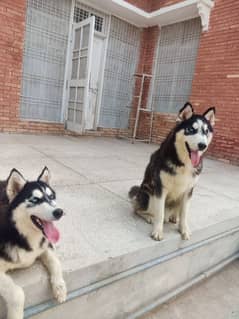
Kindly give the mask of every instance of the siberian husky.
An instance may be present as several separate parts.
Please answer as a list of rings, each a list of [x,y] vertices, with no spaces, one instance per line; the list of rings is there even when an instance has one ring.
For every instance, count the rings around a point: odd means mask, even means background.
[[[190,237],[190,231],[188,225],[187,218],[190,200],[195,186],[202,170],[202,157],[212,140],[213,134],[213,127],[215,123],[215,108],[210,108],[202,115],[195,114],[192,106],[188,101],[179,112],[176,125],[170,132],[157,151],[152,154],[148,165],[145,171],[143,182],[140,186],[133,186],[129,192],[129,197],[132,201],[135,212],[148,222],[153,224],[152,238],[159,240],[163,240],[163,223],[170,221],[175,223],[179,222],[179,230],[183,239],[188,240]]]
[[[12,170],[7,180],[0,183],[0,294],[6,302],[8,315],[7,319],[22,319],[24,308],[24,293],[21,287],[17,286],[6,272],[16,269],[30,267],[38,257],[43,263],[49,272],[51,284],[54,296],[58,302],[64,302],[66,298],[66,286],[62,274],[61,265],[53,250],[53,244],[59,240],[59,232],[52,222],[58,220],[63,216],[63,210],[57,206],[55,192],[49,185],[50,179],[50,175],[49,170],[45,167],[36,181],[29,182],[15,169]]]

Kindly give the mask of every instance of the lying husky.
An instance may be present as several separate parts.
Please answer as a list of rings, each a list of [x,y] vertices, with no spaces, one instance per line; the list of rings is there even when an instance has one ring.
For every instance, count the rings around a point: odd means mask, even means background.
[[[52,222],[58,220],[62,217],[64,211],[56,205],[55,198],[55,192],[49,185],[50,176],[49,171],[45,166],[37,181],[27,182],[24,178],[17,170],[13,169],[6,181],[0,183],[0,295],[6,300],[8,315],[7,319],[22,319],[24,308],[24,293],[22,289],[14,283],[10,276],[5,272],[15,269],[28,267],[33,264],[36,259],[40,258],[43,263],[49,271],[53,293],[56,299],[60,302],[64,302],[66,298],[66,287],[64,282],[60,263],[54,253],[52,244],[56,243],[59,239],[59,232]]]
[[[190,236],[187,220],[190,199],[195,185],[202,170],[202,156],[207,149],[212,139],[215,120],[215,108],[210,108],[202,115],[194,114],[193,108],[190,103],[186,103],[179,112],[176,126],[168,135],[157,151],[151,155],[150,161],[146,169],[143,181],[141,185],[132,187],[128,194],[131,199],[136,213],[142,217],[148,222],[153,224],[152,237],[156,240],[163,240],[163,225],[164,221],[179,222],[179,230],[182,234],[182,238],[188,240]]]

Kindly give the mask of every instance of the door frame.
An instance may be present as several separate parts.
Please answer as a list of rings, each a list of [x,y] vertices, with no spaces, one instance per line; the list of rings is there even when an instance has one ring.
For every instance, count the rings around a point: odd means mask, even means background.
[[[71,10],[69,26],[68,37],[67,50],[66,55],[65,68],[64,81],[62,97],[62,105],[61,120],[64,124],[64,125],[66,129],[67,119],[67,113],[68,109],[67,106],[69,98],[69,92],[68,81],[71,67],[71,63],[70,59],[71,55],[71,50],[72,44],[74,16],[74,10],[76,2],[76,0],[71,0]]]
[[[70,19],[69,28],[68,41],[66,58],[65,65],[66,65],[65,69],[64,82],[62,102],[62,110],[61,119],[64,124],[65,128],[67,128],[67,114],[68,110],[69,90],[69,81],[71,69],[71,65],[72,61],[71,60],[73,36],[74,17],[74,13],[75,5],[77,0],[71,0],[72,2],[71,14]],[[94,125],[94,130],[96,130],[99,124],[100,116],[101,105],[102,101],[104,76],[108,45],[111,21],[111,15],[105,12],[109,17],[109,21],[107,31],[106,33],[102,33],[94,30],[94,36],[100,37],[104,39],[103,50],[102,68],[100,77],[99,78],[99,92],[97,100],[96,111]],[[94,5],[90,7],[94,10]],[[82,134],[83,132],[85,130],[82,130]],[[101,12],[104,13],[104,11]],[[90,76],[90,71],[89,74]]]
[[[102,64],[99,77],[99,81],[98,94],[96,104],[96,108],[94,124],[93,130],[97,130],[97,128],[99,123],[101,106],[103,91],[104,78],[105,66],[106,58],[107,54],[108,40],[108,35],[105,35],[95,31],[94,36],[95,37],[101,38],[103,41],[102,63]]]
[[[99,80],[99,96],[97,100],[97,110],[95,120],[95,131],[99,125],[100,119],[100,113],[102,105],[103,87],[104,83],[104,79],[106,63],[107,52],[108,50],[109,36],[110,32],[111,20],[112,15],[109,15],[109,19],[108,28],[106,32],[106,34],[102,35],[102,34],[95,31],[95,33],[102,37],[103,35],[104,37],[104,50],[103,54],[102,67],[101,76]]]
[[[96,17],[92,16],[78,23],[73,23],[72,34],[72,38],[70,50],[71,50],[70,61],[70,71],[68,74],[69,78],[68,79],[68,92],[71,86],[76,88],[79,87],[83,87],[84,96],[83,97],[82,114],[82,118],[81,123],[77,123],[75,120],[71,121],[68,120],[68,115],[67,115],[66,122],[67,128],[72,131],[74,131],[77,133],[83,133],[85,129],[85,125],[86,121],[85,120],[86,116],[87,108],[89,104],[89,95],[90,73],[92,61],[93,51],[94,30],[95,22],[95,18]],[[72,69],[72,62],[74,54],[74,50],[76,30],[79,29],[83,30],[86,25],[90,25],[89,32],[89,37],[87,49],[86,75],[85,79],[71,79]],[[80,52],[82,49],[81,45],[83,40],[83,31],[81,31],[81,36],[79,46],[79,64],[77,68],[79,73],[80,64],[81,66],[80,59]],[[69,99],[67,102],[67,114],[68,114],[68,103]],[[79,85],[81,81],[82,85]]]

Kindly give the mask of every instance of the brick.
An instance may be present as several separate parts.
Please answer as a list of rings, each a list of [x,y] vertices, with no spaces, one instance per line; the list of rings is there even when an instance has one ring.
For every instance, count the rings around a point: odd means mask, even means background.
[[[238,105],[239,79],[232,75],[239,75],[239,62],[238,58],[239,46],[239,25],[238,21],[239,9],[239,2],[235,0],[228,0],[226,3],[222,0],[215,0],[215,7],[212,12],[209,31],[202,33],[200,43],[193,82],[191,96],[191,100],[195,107],[196,111],[202,112],[208,107],[215,106],[217,110],[217,120],[213,142],[209,150],[209,155],[213,157],[221,158],[239,164],[239,130],[239,110]],[[140,58],[138,68],[138,72],[152,72],[153,59],[159,30],[153,28],[143,29],[142,36]],[[175,124],[175,116],[158,113],[154,115],[153,122],[152,138],[153,142],[160,143],[169,131]],[[139,138],[147,138],[149,134],[150,124],[150,119],[148,114],[141,113],[138,130],[137,134]],[[151,1],[151,9],[154,10],[166,5],[173,4],[181,1],[159,0],[157,1]],[[131,132],[133,127],[135,119],[137,101],[133,101],[130,119],[130,126]],[[142,105],[146,105],[148,100],[148,95],[149,83],[146,83]],[[139,86],[136,82],[135,91],[136,95],[139,90]]]
[[[133,5],[138,7],[139,8],[145,10],[143,11],[151,12],[157,10],[166,6],[172,5],[183,1],[181,0],[125,0],[128,2]]]
[[[239,110],[238,106],[239,98],[238,94],[239,90],[239,62],[238,58],[239,44],[239,24],[238,20],[239,10],[239,2],[235,0],[215,0],[215,8],[213,8],[210,23],[210,28],[208,32],[202,33],[200,43],[192,88],[191,99],[197,111],[201,112],[206,108],[213,105],[217,108],[217,121],[214,139],[209,151],[210,156],[239,164]],[[63,124],[57,124],[27,121],[19,121],[19,111],[21,88],[22,59],[23,55],[25,22],[26,6],[26,0],[1,0],[0,5],[0,21],[2,22],[0,44],[0,131],[64,134],[75,134],[71,132],[65,132]],[[142,30],[139,61],[136,72],[152,74],[154,56],[160,30],[157,26]],[[160,143],[175,123],[175,115],[158,113],[154,115],[153,123],[152,138],[154,142]],[[184,1],[174,0],[126,0],[131,4],[149,12],[159,9],[166,6],[175,4]],[[100,128],[95,132],[86,132],[98,136],[113,136],[126,135],[132,131],[135,119],[137,100],[133,98],[132,109],[130,116],[129,130],[106,129]],[[144,138],[148,136],[150,127],[150,115],[142,112],[139,123],[138,136]],[[147,79],[143,93],[142,106],[147,105],[151,80]],[[139,93],[139,79],[135,84],[134,95]]]

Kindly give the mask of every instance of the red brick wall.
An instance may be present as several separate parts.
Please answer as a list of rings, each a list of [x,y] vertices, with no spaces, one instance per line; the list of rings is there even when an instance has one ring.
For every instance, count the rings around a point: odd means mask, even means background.
[[[214,139],[209,151],[212,156],[239,164],[239,62],[239,24],[238,20],[239,10],[239,1],[233,0],[228,0],[226,3],[222,0],[216,0],[215,5],[211,13],[210,28],[208,32],[202,33],[192,88],[191,100],[195,107],[196,111],[203,112],[208,106],[215,106],[217,110],[217,121]],[[175,123],[175,116],[159,113],[154,116],[152,137],[154,142],[160,142]],[[150,120],[148,114],[141,114],[138,133],[138,137],[143,138],[148,136]],[[140,64],[139,69],[145,70],[143,63],[149,68],[150,60],[145,58],[140,60]],[[148,33],[145,38],[148,43],[156,42],[154,38]],[[145,42],[144,48],[148,46]]]
[[[137,69],[137,73],[143,73],[152,74],[153,63],[158,39],[160,30],[157,26],[144,29],[142,33],[139,63]],[[152,141],[160,144],[175,123],[175,116],[171,115],[156,113],[153,118],[152,135]],[[137,137],[140,138],[145,139],[149,137],[150,129],[150,114],[146,112],[141,112],[140,115],[138,128],[137,133]],[[152,0],[150,3],[150,11],[156,10],[161,7],[165,6],[179,2],[183,2],[180,0]],[[130,117],[130,130],[132,135],[136,114],[136,108],[138,100],[137,98],[134,98],[132,110]],[[142,102],[142,107],[147,105],[150,83],[151,80],[146,80],[144,88]],[[137,95],[139,94],[140,82],[139,78],[136,82],[134,94]],[[135,5],[139,6],[136,0]]]
[[[149,11],[147,12],[151,11],[151,1],[153,0],[126,0],[126,1],[135,6],[136,6],[141,9],[145,11]]]
[[[181,0],[152,0],[151,3],[151,11],[154,11],[166,6],[172,5],[180,2],[184,2]]]
[[[225,159],[229,159],[235,163],[239,163],[239,22],[238,18],[239,14],[239,1],[235,0],[215,0],[215,7],[212,11],[210,23],[210,31],[202,34],[193,84],[191,101],[196,104],[198,110],[202,111],[209,106],[215,106],[217,110],[217,123],[215,129],[214,141],[211,148],[211,154],[217,157]]]
[[[0,31],[1,29],[0,43],[0,83],[1,81],[0,90],[0,129],[11,125],[15,125],[18,120],[19,100],[20,96],[22,63],[25,21],[25,0],[12,1],[6,0],[2,0],[0,3],[0,18],[1,24]]]
[[[20,121],[19,116],[19,112],[21,88],[24,40],[25,20],[26,6],[26,0],[17,0],[13,1],[7,0],[0,0],[0,22],[1,24],[0,28],[1,32],[0,39],[0,114],[0,131],[2,132],[6,131],[9,132],[13,131],[28,132],[57,133],[64,131],[64,126],[60,124],[54,124]]]
[[[153,70],[153,64],[155,56],[160,30],[157,26],[144,29],[142,33],[140,53],[139,63],[137,69],[137,73],[143,73],[152,74]],[[156,143],[161,143],[170,130],[175,124],[175,115],[156,113],[158,114],[154,114],[153,120],[152,131],[152,141]],[[148,139],[150,132],[150,126],[151,118],[149,112],[140,112],[139,122],[138,127],[137,134],[137,138],[144,139]],[[132,135],[136,116],[136,111],[138,100],[138,98],[135,98],[133,102],[132,112],[130,118],[130,125],[131,133]],[[141,106],[147,106],[150,85],[151,79],[150,80],[146,80],[144,88],[142,102]],[[136,82],[134,94],[137,96],[139,94],[140,82],[139,78]]]
[[[184,2],[181,0],[125,0],[128,2],[133,5],[138,7],[148,12],[154,11],[166,6],[172,5],[180,2]]]
[[[239,48],[239,25],[238,21],[239,9],[239,1],[235,0],[215,0],[215,7],[212,11],[210,26],[210,31],[202,34],[193,84],[191,99],[198,111],[202,111],[207,107],[213,105],[217,107],[217,123],[215,131],[215,137],[210,152],[214,156],[225,159],[229,159],[235,163],[239,163],[239,70],[239,60],[238,56]],[[22,64],[25,22],[26,0],[1,0],[0,5],[1,35],[0,40],[0,131],[11,131],[49,133],[64,133],[64,126],[60,124],[24,121],[20,121],[19,116]],[[137,72],[151,73],[156,44],[159,32],[157,26],[143,30],[142,35],[140,61]],[[154,115],[153,128],[153,141],[160,142],[174,124],[175,116],[158,113]],[[127,0],[130,2],[148,11],[157,9],[163,6],[181,1],[173,0],[154,0],[150,1],[136,0]],[[143,113],[140,119],[138,135],[143,138],[149,134],[149,114]],[[144,91],[142,106],[147,104],[149,80]],[[133,111],[131,115],[131,129],[134,119],[137,100],[135,98]],[[111,135],[118,134],[116,131],[109,130],[100,133]],[[135,94],[139,88],[139,83],[137,83]]]
[[[140,74],[145,73],[150,75],[152,74],[153,62],[155,54],[155,51],[159,35],[159,30],[158,25],[154,27],[147,28],[142,31],[141,40],[139,61],[137,69],[137,73]],[[143,136],[149,134],[149,127],[147,122],[144,118],[145,114],[141,114],[139,122],[138,135]],[[151,78],[146,78],[144,88],[142,101],[141,106],[146,108],[147,102],[150,84],[151,82]],[[133,102],[132,110],[130,116],[130,127],[132,131],[135,120],[137,104],[138,104],[138,98],[136,97]],[[141,77],[137,77],[135,82],[135,86],[134,95],[138,96],[140,91]]]

